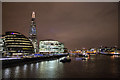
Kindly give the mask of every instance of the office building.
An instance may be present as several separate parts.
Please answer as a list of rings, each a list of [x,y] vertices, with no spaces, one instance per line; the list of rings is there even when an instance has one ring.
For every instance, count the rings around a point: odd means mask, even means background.
[[[4,44],[4,39],[1,35],[0,38],[0,52],[4,51],[3,50]]]
[[[40,40],[39,45],[39,52],[44,54],[48,54],[55,53],[53,54],[63,53],[64,51],[64,44],[58,41],[50,39],[46,39],[48,40]]]
[[[8,31],[7,33],[6,31],[5,38],[5,42],[4,40],[7,53],[7,56],[20,56],[29,55],[35,52],[34,51],[34,50],[32,42],[26,37],[22,34],[18,32]]]

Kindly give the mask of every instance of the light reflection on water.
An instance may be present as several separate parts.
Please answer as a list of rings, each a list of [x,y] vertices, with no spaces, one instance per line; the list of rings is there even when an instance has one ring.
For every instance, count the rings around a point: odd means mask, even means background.
[[[39,67],[39,63],[36,63],[35,66],[37,70]]]
[[[76,58],[75,57],[71,57],[72,61],[69,63],[63,63],[58,60],[61,60],[62,58],[60,59],[48,61],[44,61],[35,63],[32,63],[21,65],[8,68],[5,68],[2,70],[3,74],[3,78],[12,78],[10,77],[15,78],[87,78],[85,77],[89,78],[93,78],[95,77],[102,78],[106,77],[113,78],[119,77],[120,73],[120,67],[119,69],[120,65],[119,63],[120,61],[120,57],[112,56],[100,55],[96,55],[94,56],[90,56],[85,60],[76,60]]]
[[[10,68],[7,68],[4,70],[5,78],[10,78],[10,71],[11,73]]]
[[[46,76],[49,78],[57,78],[59,76],[56,73],[59,67],[61,67],[62,68],[62,63],[60,63],[58,60],[46,61],[40,63],[40,70],[39,71],[42,72],[42,78],[46,78]],[[47,75],[46,75],[47,74]]]
[[[18,66],[16,66],[15,71],[15,76],[17,77],[18,76],[20,67]]]
[[[111,59],[120,58],[120,55],[113,55],[112,54]]]
[[[30,64],[31,72],[33,69],[33,64],[34,63]]]

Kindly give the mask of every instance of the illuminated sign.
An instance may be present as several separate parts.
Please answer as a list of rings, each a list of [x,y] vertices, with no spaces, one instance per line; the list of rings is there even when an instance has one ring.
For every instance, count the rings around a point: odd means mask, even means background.
[[[18,33],[13,33],[13,32],[10,34],[16,34]]]

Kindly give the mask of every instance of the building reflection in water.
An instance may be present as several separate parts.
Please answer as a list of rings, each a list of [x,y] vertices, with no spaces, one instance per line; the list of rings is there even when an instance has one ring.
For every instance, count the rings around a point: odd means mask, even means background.
[[[30,64],[30,69],[32,72],[33,68],[33,64],[34,63]]]
[[[25,72],[27,68],[27,64],[25,64],[23,69],[24,69]]]
[[[41,77],[42,78],[47,78],[45,77],[50,78],[56,78],[60,75],[57,75],[59,72],[58,73],[59,69],[61,69],[63,67],[62,63],[59,63],[58,60],[54,60],[50,61],[44,61],[40,63],[39,73],[40,72],[42,72]],[[61,68],[59,68],[59,67],[60,67]],[[57,71],[57,74],[56,73]]]
[[[23,76],[26,76],[28,69],[27,68],[27,64],[24,65],[22,71],[23,69],[22,73],[23,71]]]
[[[10,77],[15,78],[27,78],[29,75],[29,78],[57,78],[62,74],[63,70],[63,63],[59,62],[59,60],[54,60],[50,61],[45,61],[34,63],[28,64],[30,63],[26,64],[17,66],[9,68],[4,69],[3,72],[3,77],[6,78],[12,78]]]
[[[112,58],[110,59],[120,58],[120,55],[114,55],[110,57]]]
[[[6,68],[3,73],[5,75],[3,77],[7,78],[11,78],[10,77],[11,70],[8,68]]]
[[[112,68],[111,67],[111,72],[115,74],[120,72],[118,71],[120,70],[118,65],[117,62],[118,61],[120,60],[118,60],[120,57],[120,55],[114,55],[110,57],[113,61],[111,64]]]
[[[120,67],[119,60],[120,62],[120,57],[118,56],[112,56],[102,55],[99,55],[95,56],[91,56],[86,60],[88,61],[84,60],[76,60],[76,58],[75,57],[71,58],[73,60],[69,63],[63,63],[58,60],[61,60],[62,58],[60,59],[48,61],[44,61],[35,63],[30,63],[26,64],[13,67],[3,69],[2,72],[3,70],[3,78],[85,78],[83,77],[88,78],[94,78],[92,77],[99,78],[115,78],[119,77],[120,70],[119,65]]]
[[[40,68],[39,67],[39,63],[36,63],[35,66],[36,69]]]
[[[15,71],[15,75],[13,76],[18,77],[20,71],[20,67],[18,66],[16,66]]]

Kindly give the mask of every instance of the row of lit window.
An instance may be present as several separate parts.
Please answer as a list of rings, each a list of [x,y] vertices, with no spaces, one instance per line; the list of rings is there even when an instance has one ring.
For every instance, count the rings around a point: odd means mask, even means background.
[[[13,51],[15,50],[11,51],[13,50],[9,51],[10,52],[25,52],[23,51]]]
[[[0,51],[3,51],[3,47],[0,47]]]
[[[64,45],[61,43],[39,43],[42,45]]]
[[[27,41],[19,40],[6,40],[5,42],[11,41],[15,41],[24,42],[29,42],[31,41]]]
[[[8,51],[11,52],[17,52],[15,51]]]
[[[31,50],[31,48],[23,48],[23,50]]]
[[[64,48],[64,46],[63,45],[59,46],[61,45],[57,46],[50,46],[46,45],[48,46],[45,45],[44,46],[40,46],[40,48]]]
[[[51,44],[53,45],[49,44],[40,44],[40,46],[65,46],[62,44]]]
[[[16,45],[7,45],[7,47],[34,47],[32,46],[28,46]]]
[[[29,44],[30,46],[30,43],[6,43],[9,44]]]
[[[42,43],[60,43],[57,41],[39,41]]]
[[[0,46],[4,45],[4,43],[1,43]]]
[[[14,53],[11,55],[24,55],[29,53]]]
[[[61,43],[57,41],[40,41],[40,43],[44,44],[45,43]]]
[[[64,49],[62,48],[41,48],[44,49],[48,50],[53,49],[55,50],[60,49]]]
[[[52,48],[51,46],[50,48],[42,48],[42,49],[63,49],[64,47],[56,47],[56,48]],[[40,47],[41,48],[41,47]]]
[[[8,35],[5,37],[16,37],[16,35]]]
[[[64,52],[64,50],[39,50],[39,52]]]
[[[23,38],[5,38],[8,39],[23,39],[27,40],[29,39]]]
[[[0,44],[3,44],[5,42],[0,42]]]
[[[64,44],[39,44],[41,45],[45,45],[48,46],[46,45],[51,46],[62,46]]]
[[[65,50],[63,48],[61,49],[48,49],[42,48],[39,50]]]

